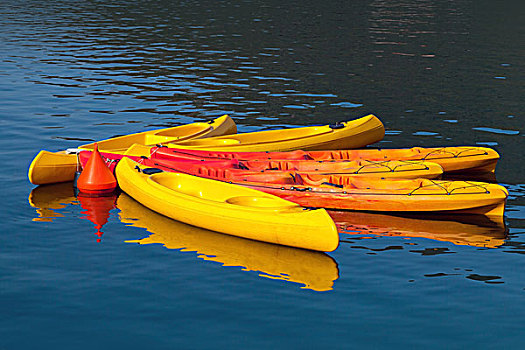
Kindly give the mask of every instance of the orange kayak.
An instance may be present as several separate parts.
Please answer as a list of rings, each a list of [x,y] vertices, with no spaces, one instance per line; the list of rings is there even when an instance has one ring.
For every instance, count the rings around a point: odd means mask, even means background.
[[[457,147],[449,147],[427,148],[417,147],[405,149],[371,149],[349,150],[307,151],[300,150],[288,152],[223,152],[185,149],[169,148],[152,148],[150,153],[156,153],[158,157],[170,157],[175,156],[179,157],[211,159],[221,158],[245,160],[309,160],[329,162],[334,161],[354,161],[358,160],[381,161],[401,160],[408,161],[425,161],[439,164],[445,173],[459,173],[463,172],[474,173],[494,172],[499,156],[495,150],[483,147],[459,146]]]

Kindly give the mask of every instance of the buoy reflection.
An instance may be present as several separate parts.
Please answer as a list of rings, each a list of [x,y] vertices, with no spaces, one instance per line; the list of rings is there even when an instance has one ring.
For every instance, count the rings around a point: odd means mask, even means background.
[[[339,273],[337,263],[328,254],[260,242],[226,235],[202,229],[169,219],[146,208],[122,192],[117,201],[117,206],[120,210],[119,214],[121,221],[132,226],[144,228],[151,232],[151,236],[138,240],[131,240],[127,243],[150,244],[162,244],[169,249],[176,249],[186,252],[195,252],[200,259],[218,262],[225,266],[234,267],[242,267],[242,271],[255,271],[261,277],[303,284],[303,288],[318,291],[328,291],[333,289],[334,281],[338,279]]]
[[[94,234],[98,236],[97,242],[101,242],[101,238],[103,234],[101,230],[108,220],[112,209],[115,209],[115,205],[117,197],[115,194],[103,196],[87,196],[80,193],[77,197],[83,210],[80,212],[85,215],[80,218],[86,219],[92,222],[95,226],[96,231]]]
[[[425,215],[399,216],[347,211],[328,211],[336,223],[339,231],[350,235],[355,234],[368,234],[385,236],[416,237],[448,242],[458,245],[465,245],[479,247],[495,248],[504,244],[507,234],[507,229],[502,219],[492,220],[485,216],[474,215],[450,216]]]

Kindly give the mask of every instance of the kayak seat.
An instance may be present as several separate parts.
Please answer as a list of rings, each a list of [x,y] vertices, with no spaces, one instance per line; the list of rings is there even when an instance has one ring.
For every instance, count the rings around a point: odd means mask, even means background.
[[[262,196],[236,196],[227,199],[226,202],[230,204],[238,205],[244,207],[251,207],[261,209],[268,209],[272,210],[281,209],[286,209],[296,207],[298,207],[298,205],[291,203],[287,203],[283,201],[274,198]]]
[[[325,174],[319,174],[319,175],[304,173],[294,173],[296,185],[297,184],[308,186],[315,186],[328,185],[340,188],[350,188],[354,189],[357,188],[353,182],[353,178],[350,176],[336,176]]]

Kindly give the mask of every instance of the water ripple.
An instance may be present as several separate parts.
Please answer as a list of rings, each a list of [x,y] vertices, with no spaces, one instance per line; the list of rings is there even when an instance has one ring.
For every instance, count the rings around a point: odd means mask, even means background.
[[[520,131],[518,130],[508,130],[496,128],[484,127],[476,127],[472,129],[474,130],[481,131],[497,134],[512,135],[516,135],[520,134]]]

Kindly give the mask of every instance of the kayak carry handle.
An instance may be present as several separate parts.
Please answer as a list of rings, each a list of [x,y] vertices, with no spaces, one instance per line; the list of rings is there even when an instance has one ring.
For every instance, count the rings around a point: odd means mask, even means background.
[[[330,182],[323,182],[322,185],[327,185],[339,188],[341,188],[341,189],[345,187],[342,185],[335,184]]]
[[[164,171],[158,168],[144,168],[146,169],[142,169],[142,173],[147,174],[145,175],[150,175],[163,172]]]
[[[332,129],[340,129],[345,128],[345,124],[344,126],[343,122],[337,122],[334,124],[327,125]]]

